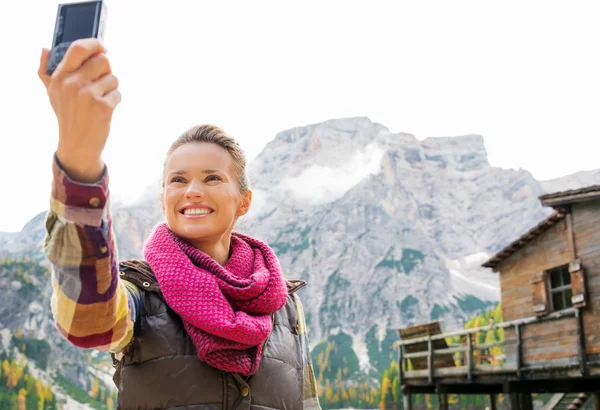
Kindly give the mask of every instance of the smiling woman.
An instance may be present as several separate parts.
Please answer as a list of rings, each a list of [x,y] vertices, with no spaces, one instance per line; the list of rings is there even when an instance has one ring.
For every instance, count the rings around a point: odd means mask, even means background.
[[[162,208],[170,229],[181,237],[187,240],[199,249],[210,255],[221,264],[225,263],[229,255],[230,237],[238,217],[247,213],[251,203],[252,193],[248,187],[246,172],[246,162],[244,154],[238,144],[221,130],[214,126],[197,126],[189,130],[177,139],[169,150],[164,166],[163,177],[163,194],[161,198]]]
[[[114,379],[118,390],[119,409],[237,409],[320,409],[302,305],[296,293],[306,283],[284,279],[277,256],[267,244],[258,239],[234,231],[237,219],[248,212],[253,198],[246,175],[246,159],[237,142],[217,126],[203,125],[191,128],[174,141],[164,162],[161,204],[167,221],[156,226],[143,247],[145,260],[120,262],[112,228],[107,167],[100,158],[109,133],[112,113],[120,101],[118,82],[112,73],[103,47],[94,39],[74,41],[52,77],[44,73],[49,51],[42,52],[39,75],[45,85],[59,124],[59,142],[53,165],[51,208],[47,215],[45,253],[52,266],[53,312],[58,329],[75,346],[111,352],[116,369]]]

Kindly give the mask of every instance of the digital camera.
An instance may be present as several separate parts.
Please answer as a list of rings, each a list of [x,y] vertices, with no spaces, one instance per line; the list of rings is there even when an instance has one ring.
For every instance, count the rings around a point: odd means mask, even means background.
[[[52,46],[47,67],[47,73],[51,75],[62,60],[67,50],[72,42],[79,39],[96,37],[103,42],[107,12],[106,1],[101,0],[99,1],[90,1],[59,4],[55,26]]]

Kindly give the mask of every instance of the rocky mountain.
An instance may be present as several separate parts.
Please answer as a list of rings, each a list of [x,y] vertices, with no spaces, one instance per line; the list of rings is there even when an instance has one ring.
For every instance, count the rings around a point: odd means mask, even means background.
[[[392,133],[384,126],[363,117],[332,120],[280,132],[248,166],[254,197],[251,213],[239,223],[239,230],[266,240],[278,254],[287,277],[307,280],[309,284],[300,294],[304,302],[313,347],[318,351],[330,340],[342,341],[358,360],[351,373],[376,376],[384,365],[400,326],[440,319],[445,329],[457,327],[474,313],[496,302],[499,297],[497,276],[479,265],[551,212],[540,205],[538,197],[547,192],[600,183],[600,170],[581,173],[551,181],[538,181],[526,170],[500,169],[489,165],[483,137],[475,135],[419,140],[407,133]],[[142,245],[154,225],[163,219],[156,198],[158,184],[134,205],[112,209],[121,258],[140,258]],[[20,233],[0,234],[0,255],[15,257],[25,255],[43,262],[40,252],[44,235],[42,214],[35,217]],[[48,319],[49,301],[42,299],[37,309]],[[25,300],[21,312],[31,312],[33,300]]]

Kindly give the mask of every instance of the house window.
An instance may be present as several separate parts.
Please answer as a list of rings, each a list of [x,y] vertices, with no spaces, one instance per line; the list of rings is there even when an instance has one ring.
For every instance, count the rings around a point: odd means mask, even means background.
[[[548,271],[548,275],[550,283],[550,292],[552,304],[552,311],[558,311],[572,307],[572,293],[571,280],[569,270],[569,265],[558,267]]]

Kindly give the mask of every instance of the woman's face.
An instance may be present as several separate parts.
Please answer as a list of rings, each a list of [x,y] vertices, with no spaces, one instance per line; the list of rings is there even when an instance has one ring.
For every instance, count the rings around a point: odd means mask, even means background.
[[[232,156],[224,149],[216,144],[195,142],[179,146],[169,157],[165,165],[165,182],[162,199],[162,207],[168,224],[171,230],[194,245],[216,242],[229,237],[234,227],[237,217],[247,213],[251,200],[251,192],[240,193]]]

